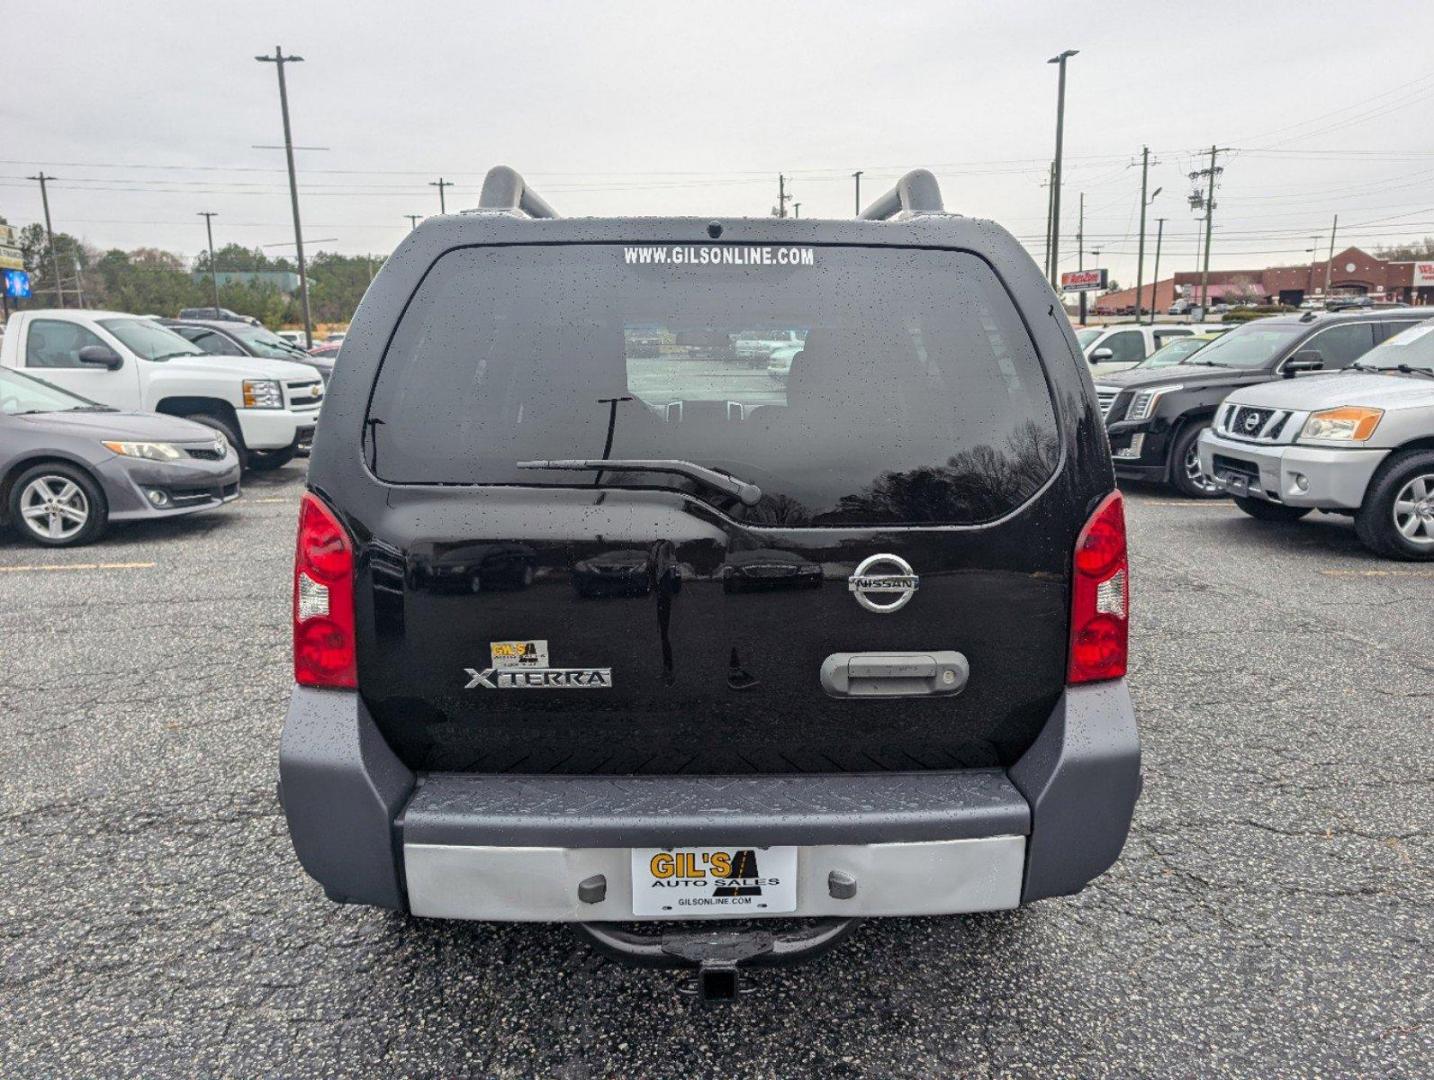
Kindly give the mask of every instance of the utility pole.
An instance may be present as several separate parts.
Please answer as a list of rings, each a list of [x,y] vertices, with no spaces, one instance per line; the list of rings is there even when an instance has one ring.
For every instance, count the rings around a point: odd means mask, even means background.
[[[800,210],[801,202],[793,202],[794,218],[800,218]]]
[[[213,305],[217,310],[220,305],[217,281],[217,268],[215,260],[215,253],[212,230],[212,217],[217,216],[217,212],[198,212],[197,216],[205,216],[208,241],[208,250],[210,258],[209,264],[212,288]]]
[[[1079,53],[1068,49],[1047,61],[1059,65],[1057,114],[1055,151],[1052,172],[1050,270],[1050,276],[1053,287],[1058,283],[1058,266],[1061,177],[1066,79],[1066,68],[1068,59]]]
[[[445,188],[449,186],[454,186],[452,182],[447,181],[441,176],[436,182],[429,182],[429,186],[434,186],[438,188],[440,199],[440,213],[446,214]]]
[[[1149,147],[1142,147],[1142,160],[1140,226],[1138,245],[1137,280],[1135,295],[1135,311],[1137,324],[1141,322],[1143,298],[1143,263],[1145,247],[1147,208],[1163,189],[1158,188],[1154,195],[1147,197],[1149,158]],[[1154,304],[1152,299],[1152,312]]]
[[[1077,240],[1078,246],[1078,269],[1084,270],[1084,237],[1083,230],[1084,208],[1084,191],[1079,194],[1079,206]],[[1087,325],[1087,291],[1083,288],[1079,293],[1078,299],[1079,307],[1079,322],[1081,326]]]
[[[1306,295],[1307,300],[1313,295],[1314,287],[1315,270],[1319,251],[1319,245],[1320,237],[1316,235],[1311,237],[1312,243],[1312,247],[1308,250],[1311,254],[1311,262],[1309,271]]]
[[[1333,218],[1329,250],[1329,254],[1326,266],[1324,289],[1324,294],[1327,300],[1329,295],[1331,286],[1332,263],[1333,259],[1335,244],[1335,235],[1337,231],[1338,217],[1336,213]]]
[[[785,186],[785,176],[779,173],[779,194],[778,211],[777,216],[780,218],[786,218],[786,203],[791,197],[786,193]]]
[[[65,307],[60,275],[58,257],[55,247],[47,191],[47,182],[55,179],[42,171],[35,175],[27,178],[39,182],[42,196],[42,202],[45,221],[47,244],[50,250],[54,286],[58,307]]]
[[[417,214],[411,214],[407,215],[403,215],[411,222],[411,231],[416,230],[417,222],[423,218],[423,215]]]
[[[1158,296],[1158,273],[1164,224],[1167,219],[1163,218],[1157,218],[1157,239],[1155,252],[1152,288],[1152,297],[1151,312],[1149,322],[1153,325],[1155,319]]]
[[[1189,174],[1191,180],[1208,179],[1208,187],[1202,199],[1198,190],[1191,198],[1191,206],[1198,207],[1203,200],[1205,212],[1204,223],[1205,230],[1203,260],[1201,278],[1200,308],[1206,308],[1208,300],[1208,283],[1213,213],[1216,202],[1214,197],[1219,175],[1223,172],[1223,168],[1217,165],[1217,155],[1223,150],[1213,144],[1210,151],[1210,167]]]
[[[310,349],[313,345],[313,329],[305,258],[302,235],[292,137],[286,90],[285,64],[303,62],[303,58],[295,55],[284,56],[280,46],[276,46],[274,56],[256,56],[257,61],[275,63],[277,71],[294,226],[297,261],[300,284],[306,345]]]
[[[861,213],[860,183],[860,179],[863,173],[863,170],[857,170],[852,174],[855,182],[855,212],[858,217]]]

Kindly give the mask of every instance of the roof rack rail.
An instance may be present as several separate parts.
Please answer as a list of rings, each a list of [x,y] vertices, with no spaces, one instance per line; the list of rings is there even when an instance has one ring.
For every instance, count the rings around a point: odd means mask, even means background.
[[[511,167],[499,165],[490,169],[485,178],[480,195],[478,210],[522,213],[531,218],[555,218],[559,216],[549,205],[528,186],[522,176]]]
[[[938,182],[933,174],[925,169],[915,169],[905,174],[890,191],[878,198],[859,214],[858,220],[880,221],[889,219],[901,214],[944,213],[944,208]]]

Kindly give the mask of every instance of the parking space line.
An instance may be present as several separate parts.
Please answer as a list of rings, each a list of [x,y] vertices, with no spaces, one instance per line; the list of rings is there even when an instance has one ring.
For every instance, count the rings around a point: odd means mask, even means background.
[[[132,562],[128,563],[85,563],[63,564],[40,564],[5,566],[0,566],[0,573],[22,573],[60,571],[115,570],[132,570],[153,568],[158,565],[154,562]]]
[[[1396,569],[1325,569],[1319,571],[1321,575],[1339,577],[1381,577],[1390,576],[1407,577],[1434,578],[1434,570]]]
[[[286,497],[259,497],[246,500],[251,503],[291,503],[296,502],[296,500]]]

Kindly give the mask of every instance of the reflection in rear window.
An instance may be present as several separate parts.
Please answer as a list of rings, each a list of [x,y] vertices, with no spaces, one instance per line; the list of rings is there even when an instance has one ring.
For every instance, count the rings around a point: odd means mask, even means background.
[[[681,459],[724,471],[762,487],[762,503],[740,511],[749,522],[788,526],[975,523],[1000,516],[1024,502],[1050,477],[1058,457],[1058,436],[1049,392],[1038,357],[1009,298],[988,265],[971,254],[931,250],[818,248],[810,264],[630,263],[618,245],[460,248],[439,258],[410,304],[382,363],[372,399],[367,454],[377,476],[392,483],[655,486],[682,490],[731,510],[728,497],[671,474],[534,472],[515,468],[520,460],[578,458]]]

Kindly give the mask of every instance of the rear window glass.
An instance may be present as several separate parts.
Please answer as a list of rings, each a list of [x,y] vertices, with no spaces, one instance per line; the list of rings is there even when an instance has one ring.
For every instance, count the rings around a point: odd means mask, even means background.
[[[570,245],[466,248],[447,253],[433,266],[404,315],[379,371],[370,409],[366,452],[377,477],[395,483],[661,487],[687,491],[759,524],[806,526],[888,523],[974,523],[1002,515],[1025,501],[1050,477],[1058,457],[1057,427],[1040,360],[1004,288],[984,261],[967,253],[917,249],[763,248],[680,248]],[[735,507],[730,496],[676,473],[535,471],[516,467],[521,460],[604,459],[685,460],[758,485],[764,496],[754,507]]]

